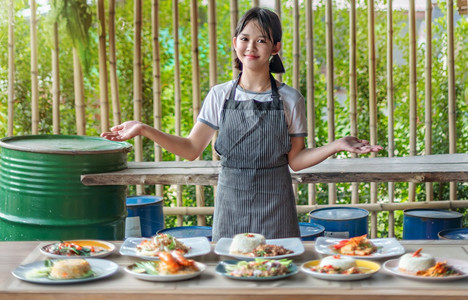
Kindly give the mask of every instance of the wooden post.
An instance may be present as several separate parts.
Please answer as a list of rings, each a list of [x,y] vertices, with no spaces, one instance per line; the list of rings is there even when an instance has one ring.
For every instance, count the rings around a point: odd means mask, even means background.
[[[387,18],[387,87],[388,121],[388,156],[393,158],[394,154],[394,93],[393,70],[393,14],[392,1],[388,1]],[[389,211],[388,223],[388,237],[395,237],[395,220],[393,211]],[[389,181],[388,186],[388,198],[389,203],[394,203],[394,183]]]
[[[426,26],[426,38],[425,69],[425,155],[429,155],[432,154],[432,0],[426,0],[426,10],[425,14]],[[428,182],[426,185],[426,201],[433,201],[433,184]]]
[[[368,5],[368,43],[369,59],[368,63],[369,67],[369,99],[370,143],[374,145],[377,144],[377,116],[376,83],[376,66],[375,43],[375,17],[374,2],[369,0]],[[377,238],[377,213],[371,213],[371,238]],[[370,197],[371,203],[377,203],[377,184],[374,182],[370,182]],[[376,157],[375,153],[371,153],[371,157]]]
[[[84,87],[82,69],[78,53],[76,48],[74,46],[73,51],[74,78],[74,85],[75,105],[76,123],[76,127],[77,135],[85,135],[86,133],[85,105],[84,102]]]
[[[231,33],[231,37],[234,37],[235,31],[237,25],[238,19],[239,10],[238,9],[238,1],[236,0],[230,0],[230,15]],[[239,74],[239,70],[235,67],[235,60],[237,56],[234,50],[232,50],[232,56],[231,54],[232,64],[232,78],[236,78]],[[233,49],[233,46],[231,46],[231,49]]]
[[[109,70],[111,89],[111,96],[113,112],[113,126],[117,125],[121,123],[121,112],[119,94],[119,88],[117,76],[116,54],[115,35],[115,0],[109,0]]]
[[[417,68],[416,53],[417,49],[416,40],[416,33],[415,10],[415,0],[410,0],[409,15],[409,35],[410,39],[409,50],[409,68],[410,66],[409,74],[410,86],[409,101],[410,105],[409,109],[410,129],[410,150],[409,152],[410,156],[416,155],[417,123]],[[408,201],[415,201],[415,184],[410,182],[408,188]]]
[[[53,107],[53,134],[60,134],[60,85],[59,62],[59,43],[58,26],[57,22],[54,22],[53,27],[53,34],[52,57],[52,85]]]
[[[315,125],[316,121],[315,108],[315,103],[314,66],[315,68],[314,59],[314,49],[313,44],[314,40],[313,31],[314,26],[312,0],[307,0],[306,5],[306,33],[307,77],[307,93],[306,97],[307,105],[307,129],[308,133],[307,144],[308,148],[316,148],[315,135]],[[308,184],[308,204],[312,205],[316,204],[316,184]]]
[[[155,129],[161,130],[162,128],[161,124],[162,118],[161,83],[160,53],[159,38],[159,0],[152,0],[152,63],[153,69],[152,73],[153,77],[153,103],[154,125]],[[156,143],[154,143],[155,161],[162,161],[162,148]],[[156,185],[155,190],[155,195],[163,196],[163,185]]]
[[[107,68],[106,45],[106,36],[105,17],[105,13],[104,0],[98,0],[97,11],[97,15],[99,23],[98,35],[99,37],[98,49],[99,65],[99,75],[100,97],[101,124],[101,132],[109,131],[109,114],[108,91],[108,81]]]
[[[37,51],[38,53],[37,44],[37,24],[36,11],[37,9],[35,0],[30,0],[30,9],[31,13],[30,20],[30,27],[31,49],[31,58],[30,62],[31,68],[31,112],[32,110],[31,116],[32,134],[38,134],[39,116],[39,101],[38,78],[38,70]]]
[[[358,136],[357,119],[357,88],[356,55],[356,0],[351,0],[350,2],[349,25],[350,29],[349,52],[349,99],[350,105],[349,109],[350,119],[350,134],[353,136]],[[359,183],[353,181],[352,187],[351,203],[355,204],[359,203]],[[356,159],[357,155],[352,152],[351,157]]]
[[[173,24],[174,46],[174,93],[175,115],[175,134],[179,136],[181,133],[181,99],[180,76],[179,46],[179,15],[178,11],[179,9],[177,0],[173,0]],[[182,192],[182,188],[179,184],[176,188],[176,198],[177,206],[183,206]],[[177,216],[177,225],[182,227],[183,223],[182,216]],[[180,161],[182,159],[176,155],[176,161]]]
[[[192,58],[192,97],[193,119],[194,125],[197,121],[197,118],[199,113],[201,104],[200,85],[200,76],[199,55],[198,32],[198,9],[197,0],[192,0],[191,3],[190,16],[191,14],[191,22]],[[200,185],[196,185],[196,199],[197,207],[205,207],[204,192],[204,188]],[[202,226],[206,225],[206,221],[204,215],[197,215],[197,223]],[[200,159],[204,158],[202,154],[199,158]]]
[[[14,122],[14,114],[15,92],[15,51],[14,28],[15,23],[14,18],[14,4],[13,0],[10,0],[8,9],[9,9],[8,37],[8,122],[7,135],[12,137],[13,133]]]
[[[325,18],[326,28],[326,50],[327,72],[326,76],[327,84],[327,104],[328,126],[328,142],[330,143],[335,140],[335,127],[334,125],[335,121],[334,96],[334,67],[333,44],[333,0],[326,0],[326,14]],[[336,183],[328,183],[329,191],[329,204],[336,204]]]
[[[142,0],[134,0],[134,46],[133,69],[133,93],[134,115],[134,120],[141,121],[142,112],[142,73],[141,66],[142,68],[141,45],[142,17]],[[143,161],[143,152],[142,137],[138,136],[134,138],[135,144],[135,161],[139,162]],[[137,185],[137,194],[140,195],[144,194],[144,185]]]
[[[454,45],[454,15],[453,11],[454,9],[453,0],[448,0],[447,3],[447,62],[448,84],[448,109],[449,131],[449,153],[456,153],[456,102],[455,79],[455,68]],[[456,200],[457,196],[457,187],[455,182],[450,182],[450,200]]]

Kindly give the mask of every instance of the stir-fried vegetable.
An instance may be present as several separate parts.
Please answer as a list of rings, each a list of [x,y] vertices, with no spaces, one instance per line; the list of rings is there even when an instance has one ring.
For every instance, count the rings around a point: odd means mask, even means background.
[[[268,277],[282,275],[286,274],[290,272],[289,268],[292,262],[293,261],[286,259],[276,260],[258,259],[258,258],[253,261],[240,261],[236,264],[227,264],[225,267],[226,272],[231,276],[242,277]]]

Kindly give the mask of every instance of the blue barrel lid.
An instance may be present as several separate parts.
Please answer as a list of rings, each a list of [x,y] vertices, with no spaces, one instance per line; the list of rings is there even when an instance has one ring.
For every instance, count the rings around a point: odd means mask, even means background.
[[[112,141],[99,137],[65,135],[27,135],[25,136],[19,136],[7,137],[0,140],[0,147],[25,152],[43,153],[66,154],[72,155],[77,154],[97,154],[110,153],[129,152],[133,146],[126,142],[118,142]]]
[[[178,238],[201,237],[206,237],[210,239],[211,239],[212,235],[212,227],[208,226],[179,226],[181,227],[177,227],[162,229],[157,232],[157,234],[164,233],[172,235],[174,237]]]
[[[319,224],[315,224],[303,222],[300,222],[299,224],[301,237],[306,237],[315,236],[319,235],[325,231],[325,227]]]
[[[131,197],[127,197],[126,200],[126,204],[128,207],[137,206],[142,206],[154,204],[161,202],[163,199],[162,197],[156,196],[135,196]]]
[[[409,209],[404,211],[404,214],[408,216],[415,217],[423,218],[442,219],[454,219],[461,218],[462,214],[458,212],[454,211],[443,210],[435,209]]]
[[[325,220],[350,220],[363,218],[368,216],[369,212],[366,210],[361,208],[345,207],[328,207],[326,208],[322,208],[311,211],[309,214],[311,218]]]
[[[438,233],[439,238],[443,239],[458,240],[468,240],[468,228],[458,228],[456,229],[449,229],[443,230]]]

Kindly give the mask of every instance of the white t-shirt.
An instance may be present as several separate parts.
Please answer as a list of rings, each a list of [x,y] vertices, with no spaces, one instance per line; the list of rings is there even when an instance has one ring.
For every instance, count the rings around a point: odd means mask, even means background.
[[[289,135],[292,137],[303,137],[307,136],[307,122],[305,114],[305,104],[304,97],[295,89],[283,83],[277,88],[283,103],[283,107],[288,128]],[[224,103],[229,96],[230,91],[236,80],[217,85],[211,88],[204,101],[199,115],[197,120],[217,130],[219,129],[219,123]],[[235,101],[245,101],[253,98],[257,101],[263,102],[272,101],[271,94],[271,90],[259,93],[249,91],[245,91],[238,85],[236,90],[235,97]]]

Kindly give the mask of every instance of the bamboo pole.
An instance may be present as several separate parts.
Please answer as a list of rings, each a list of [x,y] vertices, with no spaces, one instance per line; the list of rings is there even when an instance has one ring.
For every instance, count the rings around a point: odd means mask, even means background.
[[[447,209],[468,208],[468,200],[447,200],[443,201],[419,202],[384,203],[376,203],[372,204],[368,203],[356,204],[349,204],[339,205],[345,207],[362,208],[372,212],[397,211],[401,211],[409,209]],[[165,215],[212,215],[214,212],[214,207],[210,206],[211,207],[164,207],[163,211]],[[298,205],[296,208],[298,213],[308,213],[313,210],[321,208],[325,208],[336,207],[333,205]]]
[[[357,119],[357,90],[356,53],[357,49],[356,44],[356,0],[350,0],[350,10],[349,19],[350,35],[349,48],[350,46],[349,55],[349,86],[350,118],[350,134],[353,136],[358,136]],[[359,183],[353,181],[352,186],[351,203],[355,204],[359,203]],[[351,157],[356,159],[357,155],[352,152]]]
[[[334,112],[335,114],[334,103],[334,69],[333,46],[333,23],[332,19],[333,15],[333,0],[326,0],[326,14],[325,18],[326,28],[326,50],[327,72],[326,76],[327,86],[327,103],[328,125],[328,142],[330,143],[335,140],[335,119]],[[328,192],[329,204],[336,204],[336,183],[329,183],[328,186],[329,190]]]
[[[210,88],[214,86],[218,83],[217,64],[217,51],[216,44],[217,46],[216,30],[216,0],[209,0],[208,5],[208,23],[209,45],[209,62],[210,60],[209,69],[209,82]],[[212,139],[212,160],[218,161],[220,158],[216,151],[214,147],[218,135],[218,131],[216,131]],[[213,186],[213,197],[215,203],[216,199],[217,186]]]
[[[370,131],[370,143],[373,145],[377,144],[377,116],[376,83],[376,66],[375,43],[375,17],[374,2],[369,0],[368,5],[368,49],[369,53],[368,57],[369,71],[369,105],[370,125],[369,123]],[[377,238],[377,214],[373,213],[371,216],[371,238]],[[371,203],[377,203],[377,184],[374,182],[370,182],[370,197]],[[371,157],[376,157],[375,153],[371,153]]]
[[[393,158],[394,154],[394,93],[393,70],[393,14],[392,1],[388,1],[387,20],[387,91],[388,113],[388,156]],[[395,237],[395,220],[393,212],[389,212],[388,220],[389,224],[388,229],[388,237]],[[388,186],[388,198],[389,203],[394,203],[394,183],[389,181]]]
[[[252,7],[258,7],[259,5],[259,0],[252,0]]]
[[[13,133],[14,122],[13,124],[14,116],[15,90],[15,49],[14,28],[15,24],[14,17],[14,4],[13,0],[10,0],[8,9],[9,9],[8,35],[8,122],[7,135],[12,137]]]
[[[236,0],[230,0],[230,17],[231,33],[231,37],[234,37],[236,26],[237,26],[239,10],[238,7],[238,1]],[[239,74],[239,70],[235,67],[235,60],[237,56],[236,55],[236,54],[234,50],[230,53],[232,53],[231,57],[232,61],[232,78],[236,78]]]
[[[117,75],[116,53],[115,34],[116,36],[115,27],[115,0],[109,0],[109,70],[111,89],[111,97],[113,112],[113,126],[117,125],[121,123],[121,112],[119,96],[119,89]]]
[[[200,85],[200,72],[199,55],[198,32],[198,9],[197,0],[192,0],[191,3],[190,16],[191,14],[191,25],[192,55],[192,97],[193,119],[194,125],[197,121],[197,118],[199,113],[201,104]],[[203,186],[197,185],[196,188],[196,199],[197,207],[201,207],[205,206],[204,191]],[[206,222],[205,217],[201,215],[197,215],[197,221],[198,225],[205,226]],[[197,159],[202,159],[204,155],[202,155]]]
[[[409,69],[410,91],[410,96],[409,100],[410,106],[409,110],[410,128],[410,150],[409,152],[410,156],[416,155],[417,121],[417,79],[416,68],[417,64],[416,57],[416,33],[415,10],[415,0],[410,0],[409,15],[409,25],[410,23],[409,32],[410,41],[409,50],[409,63],[410,71]],[[408,201],[415,201],[415,183],[409,183],[408,190]]]
[[[293,79],[292,77],[293,86],[296,90],[300,90],[300,32],[299,28],[300,24],[300,20],[299,5],[298,0],[294,0],[293,5],[293,73]],[[293,189],[296,202],[298,201],[298,184],[293,184]]]
[[[426,38],[425,69],[425,155],[429,155],[432,154],[432,0],[426,0],[426,10],[425,14],[426,26]],[[426,185],[426,201],[433,201],[433,183],[428,182]]]
[[[447,3],[447,62],[448,84],[448,109],[449,131],[449,153],[456,153],[456,102],[455,79],[455,66],[454,43],[454,15],[453,11],[454,9],[453,0],[448,0]],[[450,182],[450,200],[456,200],[457,196],[457,187],[455,182]]]
[[[314,75],[315,77],[314,68],[315,67],[314,60],[314,48],[313,44],[314,40],[313,31],[314,25],[312,0],[307,0],[306,5],[306,37],[307,83],[307,93],[306,98],[307,104],[306,108],[307,110],[307,114],[308,148],[316,148],[315,135],[315,125],[316,121],[315,108],[315,94]],[[311,205],[316,204],[316,184],[308,184],[308,204]]]
[[[142,69],[141,39],[142,23],[142,0],[134,0],[134,46],[133,69],[133,93],[134,115],[134,120],[141,121],[142,115]],[[135,161],[139,162],[143,161],[143,152],[142,137],[138,136],[134,138],[135,144]],[[144,194],[144,185],[137,185],[137,194],[140,195]]]
[[[82,69],[77,49],[73,46],[73,54],[74,76],[74,87],[75,105],[76,123],[76,127],[77,135],[86,135],[85,107],[84,100],[84,87]]]
[[[174,93],[175,115],[175,134],[179,136],[181,133],[181,126],[180,122],[181,118],[181,98],[180,75],[180,70],[179,47],[179,33],[178,35],[179,27],[179,9],[177,0],[173,0],[173,24],[174,46]],[[183,206],[182,191],[182,187],[178,184],[176,187],[176,206],[180,207]],[[178,227],[183,225],[183,220],[181,216],[178,215],[177,222]],[[180,161],[182,159],[176,155],[176,161]]]
[[[275,11],[280,19],[281,21],[281,0],[275,0]],[[282,82],[283,74],[279,73],[277,74],[276,75],[276,79],[280,82]],[[282,57],[283,52],[283,48],[282,46],[278,55],[281,57]]]
[[[58,23],[54,21],[53,28],[53,34],[52,57],[52,87],[53,105],[52,103],[53,109],[53,134],[60,134],[60,86],[59,63],[59,42],[58,27]]]
[[[160,53],[159,38],[159,0],[152,0],[152,64],[153,68],[152,72],[153,78],[153,103],[154,125],[155,129],[162,130],[162,120],[161,81]],[[156,143],[154,143],[154,151],[155,155],[154,161],[162,161],[162,148]],[[163,197],[163,185],[155,185],[155,194]]]
[[[31,70],[31,109],[32,113],[31,116],[32,134],[38,134],[39,116],[39,100],[38,77],[38,62],[37,55],[38,57],[37,34],[37,24],[36,11],[37,9],[35,0],[30,0],[30,9],[31,13],[30,20],[30,27],[31,49],[31,58],[30,62]]]
[[[105,17],[105,13],[104,0],[98,0],[97,11],[97,16],[99,23],[99,27],[98,34],[99,38],[98,49],[99,71],[100,100],[101,126],[101,131],[104,132],[109,131],[109,114],[108,91],[108,79],[107,68],[106,45],[106,36]]]

